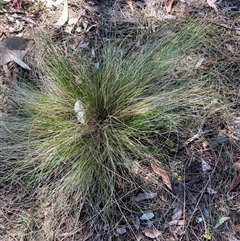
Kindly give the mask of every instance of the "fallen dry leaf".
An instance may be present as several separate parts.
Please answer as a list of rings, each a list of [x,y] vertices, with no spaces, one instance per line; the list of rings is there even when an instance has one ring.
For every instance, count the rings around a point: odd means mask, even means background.
[[[168,222],[165,226],[165,228],[169,228],[170,233],[174,234],[175,240],[179,240],[178,239],[177,235],[183,235],[185,232],[185,220],[175,220]]]
[[[134,9],[133,4],[131,0],[126,0],[127,3],[130,9],[132,16],[134,13]]]
[[[116,228],[117,233],[121,235],[126,233],[127,231],[125,227],[126,226],[120,226]]]
[[[55,25],[53,25],[57,28],[60,28],[61,27],[67,22],[68,18],[68,5],[67,0],[65,0],[64,3],[61,17],[59,19]]]
[[[231,185],[228,190],[228,192],[232,191],[233,190],[239,186],[240,184],[240,162],[236,162],[234,165],[234,167],[238,173],[238,175],[236,179]]]
[[[162,233],[158,230],[154,228],[155,229],[150,229],[143,231],[143,232],[146,237],[150,237],[148,238],[154,239],[160,236],[161,234]]]
[[[211,7],[218,13],[218,10],[216,5],[215,4],[216,0],[207,0],[208,5]]]
[[[234,167],[236,170],[237,171],[240,173],[240,162],[236,162],[234,165]]]
[[[137,236],[137,240],[135,241],[141,241],[143,238],[143,234],[142,236],[141,234]]]
[[[231,186],[229,187],[228,192],[232,191],[233,190],[239,186],[240,182],[240,173],[238,176]]]
[[[234,228],[235,232],[240,232],[240,224],[236,224]]]
[[[166,12],[167,14],[171,12],[172,6],[174,2],[174,0],[170,0],[168,4],[167,4],[165,8],[166,10]]]
[[[211,167],[205,160],[202,159],[201,161],[202,167],[203,172],[207,172],[213,169]]]
[[[233,121],[232,119],[230,123],[233,127],[234,126],[240,125],[240,117],[238,117],[234,118]]]
[[[170,232],[174,235],[175,239],[176,240],[180,240],[178,239],[178,235],[181,236],[185,233],[185,231],[184,226],[171,226],[169,229]]]
[[[197,62],[195,66],[194,67],[195,69],[199,69],[201,66],[203,62],[204,60],[205,62],[205,58],[200,58]]]
[[[228,237],[227,241],[240,241],[240,240],[233,236],[229,236],[231,237]]]
[[[50,8],[54,7],[52,6],[57,7],[65,1],[66,0],[42,0],[42,3],[44,1],[45,2],[45,6],[49,8]]]
[[[136,229],[137,230],[139,230],[140,226],[140,220],[138,216],[137,215],[133,216],[132,214],[132,222],[134,226]]]
[[[6,76],[10,77],[10,73],[8,69],[7,64],[8,62],[13,61],[19,65],[23,68],[30,70],[31,70],[29,66],[25,63],[22,60],[22,59],[26,54],[28,51],[27,45],[28,46],[27,40],[21,37],[10,37],[0,42],[0,66],[3,66],[4,71]]]
[[[140,216],[140,220],[144,220],[147,221],[153,218],[154,218],[155,214],[154,216],[154,213],[150,212],[145,212],[147,213],[142,213],[144,214]]]
[[[156,197],[157,193],[150,193],[152,192],[148,193],[144,192],[145,193],[140,193],[136,196],[134,198],[135,201],[138,202],[145,200],[151,199],[155,197]]]
[[[177,220],[179,220],[181,217],[183,212],[182,208],[182,204],[180,202],[176,202],[174,206],[173,214],[172,217],[172,221]]]
[[[182,208],[180,208],[175,211],[174,212],[172,216],[172,220],[179,220],[181,218],[182,212]]]
[[[200,72],[204,71],[207,67],[211,66],[216,63],[220,61],[226,60],[230,60],[231,59],[225,56],[218,56],[216,57],[211,57],[205,60],[200,64],[198,68]]]
[[[218,221],[214,227],[214,229],[217,229],[219,227],[225,222],[231,218],[229,217],[221,217]]]
[[[203,149],[205,150],[208,149],[206,148],[210,146],[209,145],[208,141],[203,141],[202,146],[203,144]]]
[[[71,16],[71,18],[69,15],[68,22],[68,23],[66,27],[65,28],[65,32],[70,33],[72,32],[78,22],[80,18],[85,16],[86,15],[86,11],[84,9],[80,9],[82,10],[79,10],[77,14],[75,16]]]
[[[183,226],[185,225],[185,221],[183,220],[174,220],[172,221],[171,221],[167,224],[170,226],[174,225]]]
[[[10,37],[0,42],[0,57],[1,55],[0,62],[0,66],[4,65],[13,60],[11,54],[21,59],[25,56],[28,50],[27,47],[28,44],[26,39],[21,37]]]
[[[236,53],[235,52],[233,48],[232,45],[228,44],[225,44],[226,48],[232,53]]]
[[[172,187],[170,179],[168,174],[167,171],[159,167],[152,163],[151,162],[151,166],[154,173],[162,178],[163,183],[171,190],[172,190]]]

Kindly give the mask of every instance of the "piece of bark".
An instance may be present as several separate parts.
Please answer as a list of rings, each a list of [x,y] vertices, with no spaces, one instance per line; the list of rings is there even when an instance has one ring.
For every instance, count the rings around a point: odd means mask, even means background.
[[[0,66],[4,65],[13,60],[10,54],[14,54],[16,56],[21,59],[26,55],[27,51],[27,45],[28,47],[27,41],[25,38],[19,37],[10,37],[0,42]]]
[[[22,59],[26,54],[28,51],[28,43],[26,39],[21,37],[10,37],[0,42],[0,66],[3,66],[5,74],[7,77],[9,74],[7,70],[6,72],[7,66],[7,64],[12,61],[13,61],[19,65],[23,68],[30,70],[31,70],[28,65],[23,62]]]

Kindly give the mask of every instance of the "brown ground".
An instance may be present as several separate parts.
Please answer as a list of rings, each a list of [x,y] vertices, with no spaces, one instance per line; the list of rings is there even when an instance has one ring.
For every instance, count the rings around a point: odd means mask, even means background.
[[[132,197],[138,194],[138,189],[130,190],[123,202],[129,210],[125,213],[127,219],[133,225],[127,227],[125,223],[116,224],[119,231],[110,232],[102,223],[98,224],[89,222],[76,224],[76,217],[70,214],[67,219],[60,213],[54,213],[54,199],[45,206],[34,198],[31,203],[25,201],[25,193],[20,192],[10,184],[6,185],[0,183],[0,240],[7,241],[17,240],[21,241],[60,240],[161,240],[216,240],[236,241],[240,239],[240,200],[239,187],[228,193],[229,188],[237,175],[232,167],[240,158],[239,140],[240,136],[240,107],[239,102],[240,86],[240,48],[239,44],[240,36],[240,4],[239,0],[225,1],[218,1],[216,5],[217,9],[211,8],[204,0],[188,0],[176,1],[168,15],[165,8],[170,1],[141,0],[137,1],[129,0],[104,1],[68,0],[68,21],[61,26],[56,24],[62,14],[63,3],[48,1],[37,1],[33,2],[24,0],[21,9],[9,9],[9,5],[4,6],[0,12],[0,41],[11,36],[23,36],[33,40],[37,34],[44,32],[49,34],[63,45],[66,38],[72,38],[72,44],[69,48],[84,48],[88,54],[93,53],[101,39],[118,35],[122,35],[131,39],[131,32],[135,29],[143,30],[151,22],[156,28],[164,22],[174,18],[177,24],[190,15],[194,17],[201,17],[219,27],[213,38],[222,53],[227,53],[228,58],[217,59],[216,56],[209,58],[209,62],[202,71],[213,71],[214,75],[219,75],[219,84],[216,90],[229,99],[229,103],[235,103],[230,108],[228,104],[212,112],[204,119],[202,124],[195,133],[181,133],[165,138],[175,142],[173,147],[169,143],[169,148],[172,154],[171,164],[168,168],[173,191],[170,191],[148,165],[144,163],[140,164],[145,167],[146,173],[139,173],[149,186],[149,192],[157,193],[157,197],[139,202],[134,201]],[[136,220],[136,213],[142,210],[154,212],[155,216],[154,221],[149,222]],[[0,95],[0,117],[5,114],[9,102],[6,95]],[[0,69],[1,90],[9,88],[11,79],[6,79],[4,72]],[[20,69],[13,64],[9,64],[9,68],[13,77]],[[157,239],[147,237],[146,229],[155,232]],[[222,61],[229,62],[229,67],[225,73],[221,66]],[[163,137],[154,137],[159,139],[160,146],[165,143]],[[136,239],[129,239],[131,231],[135,233]],[[4,171],[0,170],[0,175],[4,175]],[[125,228],[127,233],[121,233]],[[106,236],[100,235],[107,232]],[[161,234],[157,235],[157,229]]]

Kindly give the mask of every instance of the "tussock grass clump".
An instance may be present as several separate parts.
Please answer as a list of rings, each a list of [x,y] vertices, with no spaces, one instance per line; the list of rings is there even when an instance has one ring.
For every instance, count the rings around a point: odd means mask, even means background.
[[[129,48],[123,44],[117,46],[106,41],[99,51],[94,61],[86,57],[80,52],[71,52],[67,57],[57,45],[50,41],[44,47],[44,53],[40,58],[41,63],[37,87],[23,82],[17,84],[12,92],[12,101],[14,105],[2,127],[5,131],[4,139],[8,140],[3,147],[1,158],[1,166],[7,166],[8,174],[4,177],[25,181],[32,192],[36,192],[36,187],[47,187],[50,194],[61,193],[61,197],[66,199],[76,196],[77,200],[88,201],[91,207],[106,217],[115,211],[109,209],[118,197],[119,187],[124,188],[135,178],[131,172],[131,162],[153,154],[149,146],[156,145],[148,137],[150,133],[158,133],[175,129],[183,122],[188,119],[192,109],[202,107],[209,102],[210,98],[206,89],[206,83],[200,79],[174,78],[174,72],[192,51],[198,51],[196,47],[204,39],[203,26],[191,22],[179,29],[174,35],[158,38],[152,38],[141,45]],[[73,107],[78,108],[78,119]],[[180,73],[178,69],[178,76],[188,76]]]

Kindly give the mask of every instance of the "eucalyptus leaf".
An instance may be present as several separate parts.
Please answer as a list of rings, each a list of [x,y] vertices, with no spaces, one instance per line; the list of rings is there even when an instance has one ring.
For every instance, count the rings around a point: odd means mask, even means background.
[[[9,54],[9,55],[12,59],[12,60],[23,68],[29,70],[31,70],[30,67],[19,58],[13,54]]]
[[[157,193],[151,193],[153,192],[148,193],[144,192],[145,193],[140,193],[136,196],[134,198],[135,201],[138,202],[145,200],[151,199],[157,196]]]
[[[118,226],[116,229],[117,233],[121,235],[127,232],[127,231],[125,227],[126,226]]]
[[[75,103],[74,108],[74,110],[76,114],[77,119],[82,123],[80,124],[85,124],[85,117],[84,108],[82,102],[79,100],[78,99]]]
[[[228,139],[228,137],[224,136],[218,136],[216,137],[215,137],[211,139],[214,144],[221,144],[225,143]]]
[[[218,221],[214,228],[215,228],[215,229],[219,227],[226,221],[230,219],[229,217],[221,217]]]
[[[168,140],[165,141],[165,143],[168,147],[173,148],[174,146],[174,142],[172,142],[172,141],[168,139]]]
[[[151,212],[146,212],[148,213],[144,213],[140,218],[140,220],[149,220],[153,218],[154,216],[155,215]]]

